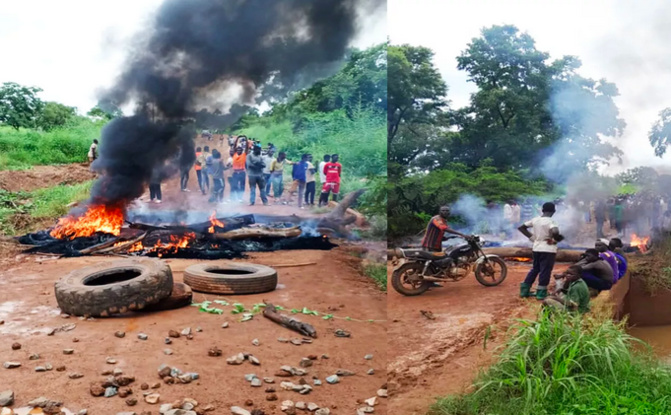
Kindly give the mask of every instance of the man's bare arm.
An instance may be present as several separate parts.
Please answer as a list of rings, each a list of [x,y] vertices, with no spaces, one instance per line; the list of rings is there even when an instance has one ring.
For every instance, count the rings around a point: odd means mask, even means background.
[[[520,232],[528,238],[530,238],[533,236],[531,232],[529,231],[529,227],[523,224],[522,225],[518,227],[518,231]]]

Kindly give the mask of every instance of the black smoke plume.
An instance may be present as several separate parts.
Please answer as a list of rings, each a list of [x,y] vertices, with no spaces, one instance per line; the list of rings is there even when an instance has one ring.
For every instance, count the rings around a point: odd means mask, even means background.
[[[285,96],[288,91],[305,86],[319,77],[328,75],[345,56],[348,46],[357,32],[357,12],[362,9],[374,10],[384,5],[384,0],[166,0],[159,8],[150,26],[141,36],[117,82],[101,99],[119,106],[134,104],[137,109],[134,116],[115,119],[103,129],[100,156],[93,166],[102,175],[93,187],[91,202],[95,204],[127,203],[142,195],[155,168],[190,166],[193,162],[194,120],[198,112],[216,102],[224,95],[229,96],[228,107],[253,104],[257,100],[268,100]],[[219,91],[219,97],[213,99],[213,91]],[[171,171],[166,169],[164,176],[170,175]]]

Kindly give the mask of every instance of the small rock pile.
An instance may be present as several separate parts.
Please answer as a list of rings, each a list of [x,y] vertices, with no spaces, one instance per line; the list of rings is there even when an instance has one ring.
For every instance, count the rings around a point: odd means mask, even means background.
[[[163,363],[158,370],[158,376],[163,380],[165,384],[169,384],[169,385],[177,383],[188,384],[195,380],[199,379],[199,374],[194,372],[183,373],[181,370],[175,367],[171,367]]]

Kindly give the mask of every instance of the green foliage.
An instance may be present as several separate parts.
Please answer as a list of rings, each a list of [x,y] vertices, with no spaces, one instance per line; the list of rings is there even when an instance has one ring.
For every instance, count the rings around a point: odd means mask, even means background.
[[[75,117],[66,126],[46,132],[30,129],[17,130],[7,127],[0,127],[0,170],[17,169],[27,168],[34,165],[62,164],[86,161],[88,149],[93,139],[98,138],[104,122],[100,121],[95,122],[82,117]]]
[[[0,123],[7,125],[17,130],[20,128],[32,128],[36,126],[36,122],[40,116],[44,103],[35,95],[43,90],[39,88],[22,86],[16,83],[10,82],[5,82],[0,89]]]
[[[441,399],[431,408],[430,415],[478,415],[482,414],[501,415],[513,414],[526,415],[577,415],[662,414],[671,412],[671,372],[667,366],[651,358],[649,348],[644,352],[634,351],[634,339],[625,332],[624,323],[615,323],[608,317],[573,316],[568,314],[543,312],[537,321],[522,321],[514,329],[511,338],[502,351],[498,361],[477,379],[475,392]]]
[[[37,121],[37,126],[46,131],[48,131],[58,127],[63,127],[76,116],[76,108],[67,106],[54,102],[47,102],[44,107]]]
[[[32,192],[11,192],[0,190],[0,232],[7,235],[19,234],[27,231],[32,223],[47,219],[55,219],[64,215],[68,212],[67,205],[72,202],[85,200],[89,197],[92,181],[72,185],[62,185],[36,190]],[[13,220],[19,215],[27,219],[21,221]]]
[[[455,202],[462,194],[472,194],[486,200],[490,200],[500,202],[523,195],[538,195],[546,193],[548,188],[544,180],[529,180],[519,173],[512,171],[500,172],[489,166],[480,167],[473,170],[462,164],[455,163],[446,166],[446,168],[404,177],[399,181],[389,184],[389,235],[393,238],[414,234],[422,230],[430,217],[436,214],[440,205]]]
[[[364,271],[367,276],[374,280],[379,289],[383,291],[387,291],[387,268],[386,264],[369,264],[364,267]]]
[[[102,103],[102,102],[92,108],[86,115],[96,120],[104,120],[109,121],[115,118],[123,116],[122,111],[117,107],[109,103]],[[105,109],[101,109],[104,107]]]
[[[671,145],[671,108],[666,108],[659,113],[659,120],[657,120],[649,132],[648,137],[651,144],[655,151],[655,155],[661,158],[666,152],[668,146]]]

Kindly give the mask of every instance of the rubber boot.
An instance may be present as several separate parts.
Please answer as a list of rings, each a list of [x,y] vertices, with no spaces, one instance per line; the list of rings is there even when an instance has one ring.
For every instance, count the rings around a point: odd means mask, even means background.
[[[339,195],[335,194],[332,196],[332,200],[335,202],[339,201],[338,200],[338,196]]]
[[[531,286],[530,285],[525,283],[521,283],[520,286],[520,297],[522,298],[526,298],[530,297],[531,294],[530,293]]]
[[[539,300],[544,300],[547,296],[547,288],[537,288],[536,293],[536,299]]]

